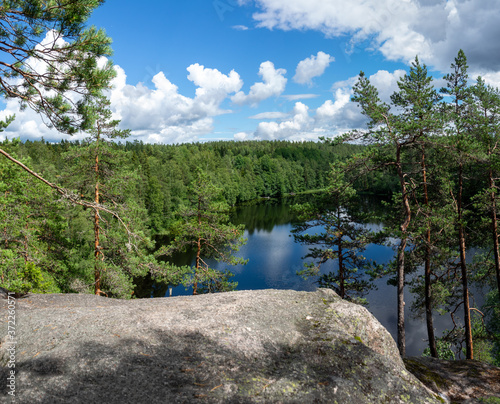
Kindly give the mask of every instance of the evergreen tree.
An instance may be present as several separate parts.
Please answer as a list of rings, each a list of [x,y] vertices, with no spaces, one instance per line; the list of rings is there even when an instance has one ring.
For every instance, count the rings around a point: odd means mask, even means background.
[[[500,170],[500,152],[498,148],[498,144],[500,140],[500,95],[499,90],[485,84],[484,80],[479,76],[476,83],[471,89],[471,96],[469,108],[469,112],[471,115],[470,124],[472,133],[479,143],[480,151],[479,157],[482,161],[481,171],[485,173],[487,177],[487,185],[482,193],[476,196],[476,202],[475,206],[479,211],[484,212],[489,219],[489,223],[491,238],[491,242],[494,260],[493,264],[497,289],[500,294],[500,257],[499,246],[497,189],[496,179]]]
[[[93,219],[94,231],[94,293],[98,295],[102,293],[101,286],[101,272],[105,270],[103,249],[101,245],[101,211],[100,207],[104,195],[109,204],[116,205],[117,201],[113,194],[120,190],[112,190],[110,185],[114,171],[112,165],[116,165],[116,153],[114,153],[110,142],[118,138],[126,138],[130,131],[118,130],[119,121],[111,119],[110,101],[103,95],[99,94],[82,107],[87,110],[83,114],[87,120],[86,124],[88,136],[84,143],[86,150],[82,148],[75,149],[83,157],[79,164],[75,167],[77,171],[73,177],[81,183],[80,188],[87,183],[93,187],[93,197],[95,204]]]
[[[352,100],[360,106],[363,114],[369,118],[368,131],[356,132],[345,137],[344,140],[361,139],[367,144],[371,146],[361,158],[356,158],[353,166],[370,164],[373,170],[386,166],[390,166],[395,168],[399,182],[401,199],[400,205],[403,213],[403,218],[397,236],[400,241],[397,254],[397,294],[398,298],[397,305],[398,320],[397,324],[398,334],[398,346],[401,356],[405,355],[404,295],[405,275],[405,252],[408,241],[408,227],[411,221],[410,190],[404,167],[404,154],[407,148],[415,142],[415,135],[406,131],[399,132],[403,122],[396,117],[390,110],[390,106],[380,100],[378,96],[378,90],[372,85],[367,77],[361,71],[358,81],[354,87],[354,95]]]
[[[2,27],[0,38],[6,59],[2,61],[0,69],[0,94],[8,98],[19,99],[22,108],[29,107],[40,114],[49,126],[53,126],[62,132],[71,134],[87,129],[86,125],[91,121],[85,114],[88,110],[84,105],[104,89],[109,88],[111,80],[116,74],[110,61],[103,66],[100,65],[100,58],[111,56],[110,39],[103,30],[99,30],[94,27],[85,28],[85,23],[94,9],[104,2],[101,0],[84,0],[80,1],[66,0],[57,1],[27,0],[13,0],[2,3],[0,17]],[[52,187],[73,203],[91,205],[77,199],[67,191],[48,181],[11,156],[1,148],[0,153],[39,180]],[[14,117],[8,117],[1,123],[2,129],[11,123]],[[45,40],[41,43],[45,34]]]
[[[451,66],[452,72],[444,76],[448,86],[441,89],[441,93],[451,98],[451,102],[446,105],[448,117],[448,141],[454,152],[453,156],[457,165],[457,183],[456,191],[452,192],[455,209],[455,223],[457,228],[461,275],[463,291],[463,298],[467,359],[473,359],[473,351],[472,330],[470,314],[469,289],[468,275],[466,257],[466,242],[464,198],[464,169],[473,148],[473,138],[468,130],[467,113],[467,106],[470,93],[468,85],[467,60],[464,53],[461,49]]]
[[[98,30],[94,27],[85,28],[85,23],[94,9],[104,2],[101,0],[83,0],[79,1],[67,0],[52,1],[38,0],[11,0],[2,2],[0,19],[2,23],[0,38],[5,58],[0,69],[0,94],[6,97],[19,99],[23,107],[28,106],[46,118],[49,124],[66,133],[75,133],[83,124],[86,117],[81,115],[80,106],[102,89],[107,88],[114,73],[111,62],[99,67],[99,58],[111,55],[110,40],[103,30]],[[76,93],[80,95],[80,101],[74,102],[70,96]],[[44,42],[40,45],[44,35],[49,35]]]
[[[426,66],[420,64],[417,56],[408,73],[398,81],[399,91],[392,96],[392,103],[401,110],[397,120],[397,128],[407,141],[414,143],[415,148],[419,150],[422,185],[422,199],[423,207],[416,211],[426,217],[424,237],[419,238],[422,242],[424,251],[423,255],[424,267],[425,293],[426,323],[431,356],[437,357],[437,352],[432,313],[431,276],[431,224],[430,219],[431,211],[429,203],[428,180],[428,171],[426,159],[431,136],[439,134],[442,126],[435,106],[441,98],[432,84],[432,77],[428,75]]]
[[[59,287],[67,273],[66,261],[65,222],[60,213],[63,207],[51,194],[50,190],[27,173],[20,170],[3,158],[0,162],[0,220],[2,224],[0,228],[0,286],[10,291],[18,293],[26,293],[30,291],[42,293],[61,291]],[[5,140],[1,146],[14,154],[18,153],[20,142],[16,140],[12,142]],[[30,162],[29,158],[23,158],[26,163]]]
[[[373,269],[373,264],[364,258],[362,254],[372,239],[372,234],[349,213],[348,207],[353,204],[356,192],[345,180],[342,168],[338,165],[332,170],[331,181],[326,203],[317,199],[314,204],[308,203],[294,206],[294,210],[298,213],[299,223],[295,225],[292,231],[296,242],[307,245],[312,245],[304,258],[309,258],[313,261],[304,263],[305,269],[297,273],[304,278],[319,276],[318,282],[320,286],[334,289],[342,299],[346,299],[362,303],[367,303],[362,297],[374,286],[366,278],[367,274]],[[326,274],[320,275],[321,266],[329,261],[336,261],[338,266],[337,271]],[[322,230],[318,233],[309,234],[308,231],[319,226]]]
[[[192,277],[193,295],[198,294],[199,290],[211,292],[225,291],[235,289],[236,283],[228,281],[232,274],[228,271],[217,270],[211,267],[209,259],[213,259],[231,265],[246,264],[245,260],[233,255],[246,241],[242,238],[243,226],[235,226],[229,223],[227,212],[229,208],[222,196],[222,189],[215,187],[207,174],[199,170],[197,178],[193,183],[191,190],[192,194],[189,205],[180,209],[180,221],[176,224],[175,238],[170,245],[159,250],[156,254],[158,256],[165,255],[169,256],[176,251],[185,251],[192,248],[196,253],[195,264],[192,268],[193,273]]]

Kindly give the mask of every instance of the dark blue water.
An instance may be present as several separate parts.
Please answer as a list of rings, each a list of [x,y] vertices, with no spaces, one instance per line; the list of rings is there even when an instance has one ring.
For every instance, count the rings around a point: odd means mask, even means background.
[[[296,274],[298,270],[303,269],[303,257],[307,254],[309,247],[296,243],[291,235],[292,225],[294,218],[289,206],[293,201],[287,200],[265,202],[257,205],[238,208],[231,219],[234,224],[245,223],[245,235],[247,242],[236,255],[249,259],[248,265],[227,268],[236,275],[233,279],[238,282],[237,290],[278,289],[289,289],[301,291],[312,291],[316,289],[315,279],[304,280]],[[395,338],[397,334],[396,287],[388,286],[386,278],[375,281],[377,289],[369,292],[366,297],[369,303],[367,307]],[[426,346],[426,328],[424,320],[412,318],[409,309],[413,296],[406,290],[406,332],[407,354],[411,356],[420,355]],[[388,263],[394,256],[395,252],[392,247],[370,244],[363,255],[381,264]],[[436,336],[440,336],[443,330],[454,328],[449,315],[441,316],[435,313]],[[172,289],[172,296],[192,294],[192,289],[180,286]],[[186,265],[194,265],[194,255],[178,256],[179,264]],[[336,262],[329,262],[322,267],[322,273],[327,273],[335,269]],[[221,269],[215,261],[214,267]]]

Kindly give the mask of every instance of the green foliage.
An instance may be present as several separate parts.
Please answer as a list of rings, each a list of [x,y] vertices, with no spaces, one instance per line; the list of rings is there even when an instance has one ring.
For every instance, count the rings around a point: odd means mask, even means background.
[[[175,231],[175,238],[169,246],[160,249],[155,255],[159,256],[163,255],[170,256],[175,252],[193,249],[196,253],[196,262],[192,269],[192,276],[193,294],[200,292],[216,292],[232,290],[236,287],[236,283],[228,281],[232,274],[226,270],[216,270],[210,266],[209,258],[230,265],[244,264],[248,261],[234,255],[246,241],[242,236],[243,232],[243,226],[235,226],[230,223],[227,213],[228,206],[223,197],[223,190],[215,186],[208,175],[199,170],[197,178],[191,185],[192,193],[189,204],[181,208],[179,212],[180,219],[177,223]]]
[[[100,203],[113,207],[137,237],[132,241],[114,216],[101,211],[101,245],[106,257],[103,262],[103,288],[109,296],[131,297],[134,283],[148,273],[155,279],[173,285],[190,283],[188,268],[174,268],[163,262],[157,262],[147,250],[151,248],[150,233],[165,233],[175,237],[181,219],[180,212],[192,203],[192,187],[198,163],[212,168],[211,180],[218,191],[218,202],[226,202],[222,213],[227,212],[230,205],[281,193],[300,193],[312,188],[325,187],[331,160],[343,159],[360,148],[349,145],[334,148],[326,144],[279,142],[222,142],[173,146],[165,145],[145,145],[139,142],[122,144],[107,142],[101,131],[99,143],[95,142],[95,132],[89,132],[89,138],[83,141],[52,143],[41,141],[4,141],[1,147],[44,176],[48,180],[68,189],[88,200],[94,200],[96,179],[95,158],[99,152]],[[0,198],[0,218],[6,226],[0,228],[0,249],[13,251],[16,257],[24,256],[24,240],[28,240],[29,260],[51,277],[62,292],[91,292],[94,282],[94,210],[87,208],[73,207],[62,201],[47,187],[3,158],[0,161],[0,191],[4,198]],[[87,109],[96,108],[99,101],[105,109],[106,100],[97,100]],[[272,170],[279,166],[284,170],[279,176],[272,174]],[[214,279],[224,278],[225,273],[215,274]],[[97,114],[88,112],[87,116],[97,118]],[[224,289],[220,285],[206,289]],[[259,175],[267,169],[268,176]]]
[[[496,366],[500,366],[500,298],[498,290],[493,290],[488,293],[485,306],[486,320],[486,325],[489,332],[489,340],[492,342],[491,353],[492,358],[490,362]]]
[[[296,242],[312,246],[304,259],[312,259],[312,262],[304,262],[304,269],[296,273],[304,278],[319,276],[318,281],[319,286],[335,290],[341,297],[361,303],[366,303],[362,296],[375,286],[366,278],[369,271],[376,266],[364,258],[362,253],[371,241],[372,234],[355,220],[355,216],[348,211],[347,207],[352,203],[356,193],[344,177],[341,165],[332,168],[329,179],[330,185],[326,200],[315,199],[314,204],[308,203],[293,206],[299,221],[294,227],[292,231]],[[320,274],[320,269],[322,265],[331,260],[337,261],[338,267],[336,271],[325,274]],[[308,231],[320,227],[320,231],[311,235]]]
[[[3,50],[9,57],[0,72],[2,83],[0,94],[7,97],[20,99],[22,107],[29,107],[45,116],[50,124],[62,132],[73,133],[85,128],[86,116],[81,114],[81,107],[88,99],[107,87],[114,74],[111,62],[99,67],[98,58],[111,56],[110,40],[102,30],[98,30],[94,27],[85,28],[85,23],[94,9],[101,4],[104,0],[84,0],[80,1],[66,0],[56,1],[29,0],[2,1],[0,39],[3,45]],[[70,93],[79,94],[81,101],[75,103]],[[43,47],[38,46],[44,35],[49,35]]]
[[[436,340],[436,344],[438,356],[439,359],[448,360],[455,360],[455,352],[454,352],[452,343],[439,338]],[[430,350],[428,346],[423,352],[422,356],[427,357],[431,357]]]
[[[36,267],[34,263],[30,262],[22,263],[20,259],[14,260],[6,256],[6,252],[2,251],[0,270],[1,271],[3,280],[0,284],[0,286],[12,292],[24,294],[29,292],[34,293],[58,293],[59,290],[54,282],[49,275],[43,272],[40,268]],[[5,270],[5,264],[9,265],[9,270]]]

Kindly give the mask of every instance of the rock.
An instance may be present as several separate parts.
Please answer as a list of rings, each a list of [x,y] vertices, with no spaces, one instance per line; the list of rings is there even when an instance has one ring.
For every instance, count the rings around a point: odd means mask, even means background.
[[[405,359],[405,363],[408,369],[428,387],[441,397],[455,403],[475,403],[481,398],[485,402],[494,402],[486,400],[498,399],[497,403],[500,403],[500,368],[495,367],[478,361],[468,360],[458,360],[454,361],[440,360],[432,358],[414,357]]]
[[[442,401],[406,370],[391,336],[365,308],[343,301],[331,290],[321,289],[315,292],[303,292],[276,290],[244,291],[206,295],[123,301],[88,295],[31,295],[16,302],[15,390],[17,403],[234,403],[438,403]],[[5,381],[9,373],[9,344],[5,338],[0,348],[1,380]],[[4,381],[0,388],[0,400],[11,401]],[[7,335],[6,316],[3,316],[1,335]],[[2,310],[7,313],[7,302],[2,300]]]

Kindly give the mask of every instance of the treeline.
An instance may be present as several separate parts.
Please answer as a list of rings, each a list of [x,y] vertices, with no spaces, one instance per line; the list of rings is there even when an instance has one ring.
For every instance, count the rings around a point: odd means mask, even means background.
[[[81,141],[53,143],[34,141],[5,140],[0,146],[3,150],[64,192],[57,192],[6,158],[0,158],[0,264],[1,286],[11,290],[42,292],[103,292],[109,296],[128,297],[133,295],[134,279],[159,271],[157,262],[151,254],[154,249],[151,239],[154,234],[175,234],[181,223],[180,211],[190,204],[195,193],[193,186],[201,172],[206,173],[211,183],[221,191],[220,201],[229,206],[261,198],[282,196],[327,187],[330,163],[345,159],[360,150],[360,146],[346,144],[338,147],[316,142],[295,143],[283,141],[245,142],[221,142],[177,145],[153,145],[140,142],[105,142],[103,133],[96,137]],[[174,284],[186,281],[184,272],[163,267],[161,280]],[[96,202],[83,206],[74,205],[81,200]]]
[[[182,202],[188,199],[190,192],[189,186],[195,179],[198,168],[210,174],[215,184],[221,186],[225,200],[230,205],[240,204],[257,198],[280,197],[284,195],[325,188],[328,183],[330,165],[336,161],[345,159],[360,150],[361,146],[346,144],[335,148],[319,142],[258,141],[236,142],[217,142],[171,145],[146,144],[138,141],[113,144],[112,148],[118,153],[116,160],[134,172],[138,176],[136,180],[137,196],[147,210],[149,227],[155,234],[167,231],[174,214]],[[78,158],[68,159],[67,154],[84,146],[86,142],[74,141],[63,141],[59,143],[49,143],[42,141],[28,141],[21,143],[17,142],[15,147],[4,142],[4,148],[12,150],[19,157],[28,158],[32,167],[64,186],[70,185],[68,174]],[[388,176],[377,182],[370,181],[370,190],[387,190]]]

